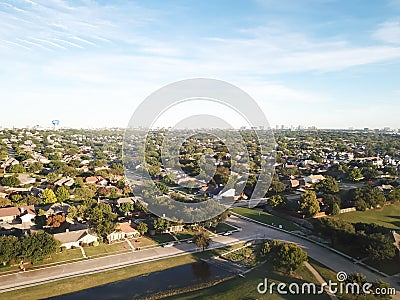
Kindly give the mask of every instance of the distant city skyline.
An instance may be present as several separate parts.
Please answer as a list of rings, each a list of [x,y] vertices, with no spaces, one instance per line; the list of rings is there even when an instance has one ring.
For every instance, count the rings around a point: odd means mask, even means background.
[[[248,93],[258,102],[273,129],[278,125],[341,129],[386,128],[400,129],[400,0],[372,1],[351,0],[346,2],[329,0],[281,1],[264,0],[236,1],[118,1],[7,0],[0,3],[0,85],[1,110],[0,127],[52,126],[51,121],[58,118],[61,127],[85,128],[126,127],[134,110],[145,97],[166,84],[188,78],[204,77],[220,79],[236,85]]]

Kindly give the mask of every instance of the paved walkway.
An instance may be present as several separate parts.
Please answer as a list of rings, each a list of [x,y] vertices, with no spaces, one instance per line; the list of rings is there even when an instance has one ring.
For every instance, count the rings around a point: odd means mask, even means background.
[[[132,251],[136,250],[135,249],[135,248],[132,244],[129,239],[126,238],[125,240],[128,244]]]
[[[79,248],[81,251],[83,258],[87,258],[87,256],[82,246],[79,246]]]
[[[310,271],[314,276],[320,284],[326,283],[326,282],[318,272],[309,262],[305,262],[304,264]],[[325,286],[324,290],[332,300],[336,300],[338,299],[335,294],[331,293],[329,287],[327,286]]]

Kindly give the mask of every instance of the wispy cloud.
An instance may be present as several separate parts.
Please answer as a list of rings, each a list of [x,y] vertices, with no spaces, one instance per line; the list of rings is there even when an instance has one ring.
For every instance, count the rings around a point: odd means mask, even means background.
[[[400,21],[389,21],[383,23],[379,25],[379,27],[372,35],[375,39],[388,43],[396,44],[400,44]]]

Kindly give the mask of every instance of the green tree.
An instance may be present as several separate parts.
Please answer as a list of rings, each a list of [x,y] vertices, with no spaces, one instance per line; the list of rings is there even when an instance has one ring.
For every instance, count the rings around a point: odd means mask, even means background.
[[[133,212],[135,210],[135,206],[134,203],[122,203],[119,208],[119,211],[125,215],[129,213],[129,212]]]
[[[333,211],[336,205],[340,210],[340,204],[341,200],[340,200],[339,196],[331,194],[326,194],[323,198],[324,205],[326,206],[326,212],[329,214],[333,214]]]
[[[341,214],[340,213],[340,208],[338,204],[336,202],[333,206],[332,214],[335,215]]]
[[[276,255],[273,260],[274,262],[274,266],[278,268],[284,268],[289,274],[295,270],[303,264],[307,259],[307,253],[297,245],[293,243],[283,243],[278,246],[278,251],[277,249]]]
[[[45,233],[34,233],[23,237],[21,244],[21,252],[22,257],[26,259],[30,259],[33,264],[40,262],[45,258],[56,252],[59,246],[59,244],[51,234]]]
[[[49,189],[45,189],[42,194],[43,202],[45,204],[49,204],[57,202],[57,198],[53,191],[54,190]]]
[[[13,261],[16,261],[18,256],[19,255],[21,246],[18,238],[10,235],[11,236],[0,236],[0,262],[4,265],[5,265]]]
[[[75,200],[79,201],[80,200],[91,199],[95,196],[95,192],[93,189],[85,187],[74,188],[73,192],[75,196]]]
[[[162,233],[167,229],[170,225],[169,221],[163,218],[158,218],[153,221],[154,228],[157,232]]]
[[[17,164],[10,166],[8,170],[8,172],[13,173],[24,173],[26,172],[25,168],[21,165],[20,164]]]
[[[148,231],[148,225],[146,223],[142,222],[140,222],[137,227],[137,229],[142,236]]]
[[[339,190],[338,181],[337,183],[336,179],[330,176],[328,176],[323,180],[322,180],[315,185],[315,189],[319,192],[323,193],[324,194],[333,194],[338,192]]]
[[[396,248],[394,245],[392,240],[385,235],[378,233],[373,234],[369,235],[368,241],[367,252],[371,259],[375,261],[380,261],[388,259],[388,260],[393,258],[395,256],[396,252]]]
[[[193,237],[193,242],[197,247],[202,248],[202,252],[203,251],[210,246],[211,242],[211,239],[207,233],[203,231],[202,231],[198,233]]]
[[[42,171],[43,169],[43,164],[40,162],[35,162],[31,164],[28,167],[28,171],[32,173],[36,173]]]
[[[70,195],[69,191],[66,187],[62,186],[60,187],[58,187],[55,194],[56,197],[58,202],[64,202],[70,199]]]
[[[95,205],[86,211],[86,217],[89,221],[89,224],[95,228],[97,234],[106,240],[107,235],[111,233],[115,230],[116,226],[114,222],[117,216],[117,215],[112,212],[111,206],[105,203],[100,203]]]
[[[307,189],[305,193],[301,195],[300,206],[301,212],[305,215],[309,217],[314,215],[318,213],[320,210],[319,201],[318,203],[317,198],[315,192]]]
[[[353,168],[353,170],[352,168],[348,174],[348,176],[349,180],[353,181],[357,181],[363,178],[363,176],[361,172],[358,168]]]
[[[15,176],[7,176],[9,177],[4,177],[1,182],[3,186],[5,186],[16,187],[20,185],[20,180]]]
[[[280,195],[273,195],[269,200],[269,202],[268,202],[271,207],[281,207],[285,205],[286,201],[285,197],[284,197]]]

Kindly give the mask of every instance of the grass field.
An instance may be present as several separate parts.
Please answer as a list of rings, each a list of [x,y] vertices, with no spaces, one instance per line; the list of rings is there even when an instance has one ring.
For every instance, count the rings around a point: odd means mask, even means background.
[[[282,225],[284,229],[290,231],[294,231],[299,229],[296,225],[289,221],[274,215],[262,211],[246,208],[237,207],[232,209],[232,211],[238,214],[249,218],[263,223],[271,225],[274,224],[275,226]]]
[[[386,206],[380,209],[374,209],[366,211],[357,211],[340,214],[334,218],[338,218],[354,223],[358,222],[367,223],[374,223],[387,228],[391,229],[400,230],[400,202],[392,205]]]
[[[92,256],[96,256],[107,255],[112,253],[125,251],[129,251],[131,250],[129,246],[126,242],[119,242],[121,243],[107,244],[101,244],[97,246],[95,246],[85,247],[84,250],[86,254],[88,257]]]
[[[43,260],[43,264],[47,264],[54,263],[62,262],[76,259],[83,258],[82,254],[80,249],[68,249],[70,250],[66,250],[52,254],[50,258]]]

